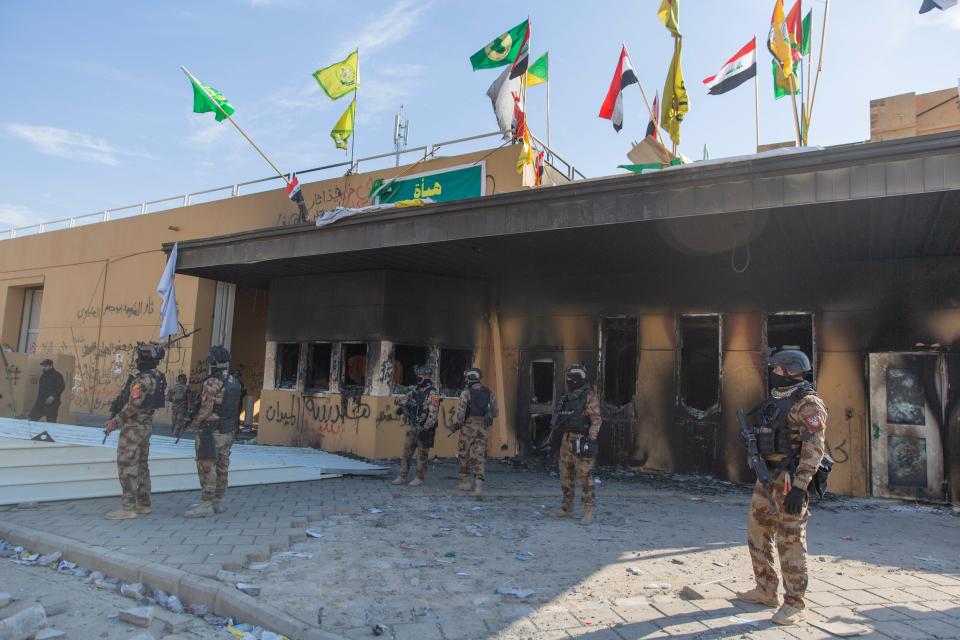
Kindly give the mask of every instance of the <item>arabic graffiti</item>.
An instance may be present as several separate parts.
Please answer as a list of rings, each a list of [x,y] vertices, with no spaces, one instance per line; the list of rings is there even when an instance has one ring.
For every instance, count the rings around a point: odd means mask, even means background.
[[[355,208],[366,206],[370,204],[369,195],[373,182],[373,175],[364,177],[352,176],[348,180],[338,178],[333,185],[317,188],[313,193],[313,198],[308,204],[309,220],[314,221],[324,212],[338,207]],[[300,223],[300,215],[298,211],[289,211],[279,212],[276,217],[275,226],[286,226]]]

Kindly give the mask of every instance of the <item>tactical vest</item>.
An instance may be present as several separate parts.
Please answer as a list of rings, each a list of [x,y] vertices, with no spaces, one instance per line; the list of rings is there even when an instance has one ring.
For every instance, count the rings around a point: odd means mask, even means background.
[[[212,376],[223,384],[223,398],[221,404],[214,404],[214,411],[220,419],[216,422],[216,430],[221,433],[233,433],[238,429],[242,389],[241,384],[234,375],[224,371]]]
[[[571,396],[563,396],[553,416],[554,428],[558,434],[568,432],[584,434],[589,431],[590,423],[583,413],[591,389],[589,385],[584,385]]]
[[[491,391],[483,385],[476,384],[469,387],[470,397],[470,401],[467,410],[466,417],[484,417],[488,414],[490,407],[491,395]]]
[[[165,406],[167,389],[167,382],[163,373],[155,369],[143,372],[143,374],[151,377],[154,382],[154,391],[145,398],[140,407],[140,411],[155,411],[161,409]]]
[[[414,426],[418,428],[422,427],[426,419],[427,415],[426,407],[427,399],[436,391],[431,381],[425,385],[417,385],[411,393],[409,402],[414,405],[415,413],[416,417]]]
[[[816,394],[815,388],[809,383],[801,383],[790,395],[780,398],[768,397],[748,413],[757,416],[754,428],[756,434],[758,451],[765,460],[776,462],[786,459],[798,458],[802,443],[800,439],[791,439],[795,432],[787,423],[787,417],[792,408],[804,397]]]

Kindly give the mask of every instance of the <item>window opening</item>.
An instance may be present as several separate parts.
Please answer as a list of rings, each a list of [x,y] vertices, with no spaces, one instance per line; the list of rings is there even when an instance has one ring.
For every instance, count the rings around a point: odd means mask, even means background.
[[[680,316],[680,398],[690,408],[705,412],[719,403],[720,379],[720,316]]]
[[[276,376],[275,387],[279,389],[296,389],[298,372],[300,349],[299,343],[280,343],[277,345],[276,360]]]
[[[532,385],[532,394],[530,400],[530,404],[552,404],[554,401],[555,377],[555,363],[551,360],[534,361],[531,365]]]
[[[428,346],[403,345],[397,344],[394,348],[393,376],[392,385],[392,394],[405,394],[418,383],[415,371],[416,367],[424,365],[428,362],[429,352]]]
[[[332,343],[309,343],[308,348],[304,387],[304,391],[310,393],[330,391],[330,379],[332,348]]]
[[[638,349],[638,318],[604,318],[602,324],[602,333],[604,341],[603,360],[603,401],[615,405],[625,405],[631,402],[636,392]]]
[[[363,390],[366,386],[366,372],[367,352],[368,348],[366,343],[349,343],[341,345],[341,357],[343,364],[341,382],[341,391],[350,390],[354,391]]]
[[[24,296],[21,317],[21,325],[19,337],[18,352],[35,353],[39,335],[39,322],[43,291],[41,287],[24,290]]]
[[[463,386],[463,372],[472,365],[473,351],[468,349],[461,349],[441,347],[440,351],[438,384],[442,395],[447,396],[459,396]]]
[[[814,349],[813,316],[807,312],[798,314],[771,314],[767,316],[767,341],[768,353],[772,353],[786,349],[795,349],[803,351],[810,358],[813,365]],[[813,370],[805,376],[810,382],[814,380]],[[772,388],[768,383],[768,388]]]

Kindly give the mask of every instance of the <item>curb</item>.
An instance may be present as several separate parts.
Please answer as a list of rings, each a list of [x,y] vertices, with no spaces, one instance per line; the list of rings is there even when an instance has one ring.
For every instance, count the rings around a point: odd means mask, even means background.
[[[292,640],[348,640],[342,636],[309,626],[294,617],[216,581],[164,565],[148,561],[93,545],[89,545],[64,537],[13,524],[0,522],[0,537],[41,554],[60,551],[63,557],[92,571],[96,570],[125,582],[139,582],[152,589],[161,589],[187,603],[207,605],[213,614],[256,625],[286,636]]]

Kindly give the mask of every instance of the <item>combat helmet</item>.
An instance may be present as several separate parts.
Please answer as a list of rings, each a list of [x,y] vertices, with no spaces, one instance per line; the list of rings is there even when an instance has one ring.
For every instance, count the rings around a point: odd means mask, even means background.
[[[464,377],[465,381],[469,384],[480,382],[482,378],[482,371],[478,368],[472,367],[464,370]]]
[[[772,355],[768,358],[768,366],[772,367],[777,366],[781,367],[783,370],[793,374],[799,374],[806,373],[812,370],[811,362],[806,354],[802,350],[786,349],[778,352]]]

